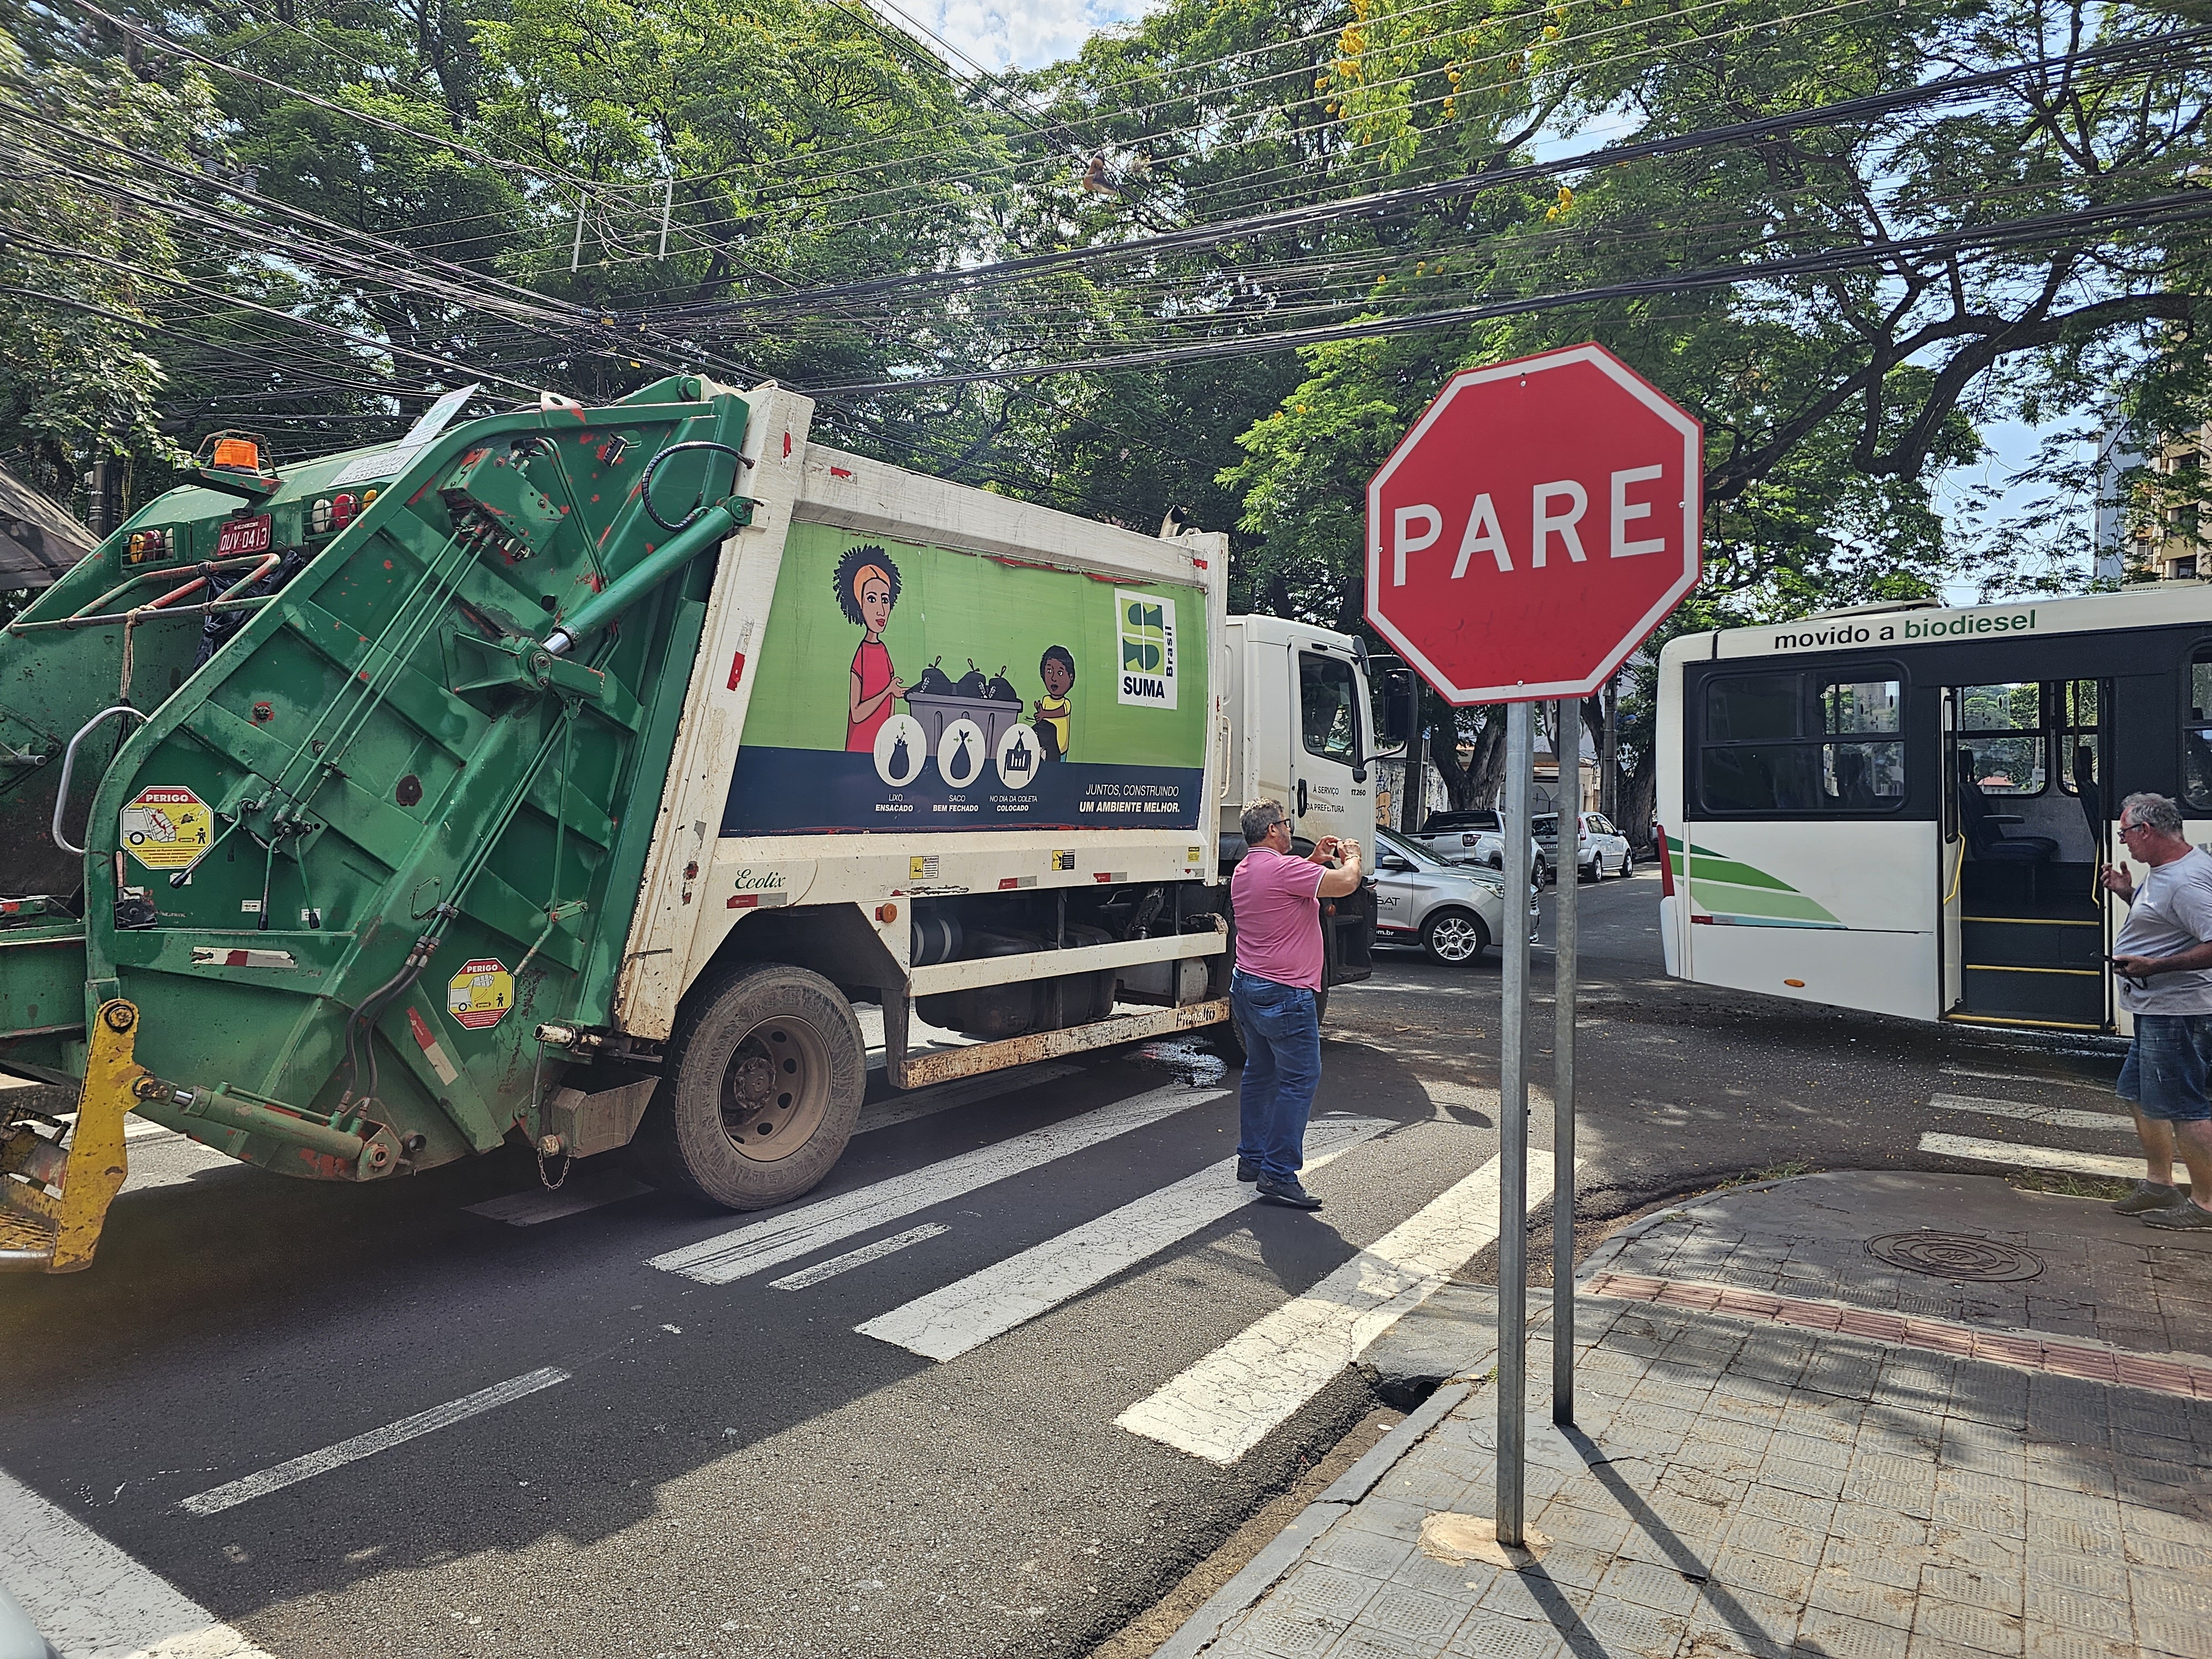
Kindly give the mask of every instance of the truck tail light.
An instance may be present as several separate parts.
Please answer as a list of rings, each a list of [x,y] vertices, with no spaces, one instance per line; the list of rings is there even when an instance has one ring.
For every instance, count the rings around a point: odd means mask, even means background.
[[[340,494],[331,502],[331,522],[335,528],[343,530],[351,523],[358,509],[358,502],[352,494]]]
[[[1668,844],[1664,824],[1655,820],[1653,829],[1660,866],[1662,897],[1672,898],[1675,891],[1672,870],[1672,860]]]
[[[326,499],[319,498],[313,502],[309,511],[309,527],[311,533],[319,534],[327,533],[332,527],[333,509],[331,501]]]

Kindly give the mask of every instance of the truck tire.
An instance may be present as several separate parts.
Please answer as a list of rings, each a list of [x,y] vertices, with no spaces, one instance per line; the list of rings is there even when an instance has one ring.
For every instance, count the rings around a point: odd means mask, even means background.
[[[849,1003],[828,980],[805,969],[771,963],[748,967],[690,999],[666,1052],[664,1078],[639,1139],[647,1166],[660,1184],[690,1192],[726,1208],[746,1211],[784,1203],[809,1191],[825,1176],[841,1155],[856,1125],[866,1086],[866,1042]]]

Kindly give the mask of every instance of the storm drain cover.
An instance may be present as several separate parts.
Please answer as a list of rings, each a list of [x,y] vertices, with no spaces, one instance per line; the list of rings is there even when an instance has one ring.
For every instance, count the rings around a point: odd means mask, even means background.
[[[2036,1278],[2045,1270],[2043,1259],[2024,1249],[1984,1237],[1927,1231],[1881,1236],[1867,1243],[1869,1254],[1896,1267],[1954,1281],[2011,1282]]]

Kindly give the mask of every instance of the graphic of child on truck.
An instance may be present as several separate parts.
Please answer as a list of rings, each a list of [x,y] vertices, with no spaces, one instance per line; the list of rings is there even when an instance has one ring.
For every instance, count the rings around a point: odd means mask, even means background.
[[[839,605],[848,619],[865,630],[851,665],[847,751],[872,753],[878,732],[894,713],[892,704],[905,698],[908,688],[897,676],[882,637],[901,590],[901,577],[896,564],[880,546],[870,544],[851,548],[838,562],[833,576]]]
[[[1064,759],[1066,756],[1072,718],[1068,695],[1076,679],[1074,656],[1065,646],[1054,645],[1045,649],[1040,662],[1040,673],[1047,696],[1034,702],[1034,726],[1047,760]]]

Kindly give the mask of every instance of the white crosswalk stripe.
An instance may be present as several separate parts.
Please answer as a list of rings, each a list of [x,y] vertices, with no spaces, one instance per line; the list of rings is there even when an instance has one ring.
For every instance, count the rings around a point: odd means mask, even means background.
[[[1427,1300],[1456,1268],[1498,1237],[1499,1161],[1496,1156],[1300,1296],[1258,1321],[1117,1418],[1120,1426],[1213,1462],[1231,1464],[1322,1390],[1400,1319]],[[1543,1191],[1552,1178],[1552,1158],[1533,1148],[1528,1154],[1528,1189]]]
[[[2109,1097],[2112,1093],[2111,1085],[2082,1079],[1984,1070],[1948,1065],[1939,1067],[1942,1074],[1979,1079],[2032,1084],[2098,1092]]]
[[[270,1659],[262,1649],[161,1577],[39,1494],[0,1470],[0,1562],[8,1588],[43,1635],[68,1659]]]
[[[2014,1168],[2034,1168],[2122,1179],[2139,1178],[2144,1175],[2144,1160],[2140,1153],[2129,1158],[1933,1132],[1921,1135],[1918,1150],[1930,1154]]]
[[[1050,1162],[1223,1097],[1226,1090],[1196,1091],[1174,1084],[845,1194],[841,1194],[651,1258],[648,1265],[708,1284],[725,1285],[814,1253]]]
[[[1255,1200],[1255,1188],[1236,1182],[1233,1156],[855,1328],[859,1332],[941,1362],[957,1358],[1076,1297]],[[1387,1119],[1325,1118],[1313,1123],[1308,1139],[1307,1170],[1317,1168],[1392,1126]]]
[[[927,1223],[769,1282],[771,1288],[787,1291],[802,1290],[916,1244],[945,1234],[950,1229],[940,1224]]]
[[[2132,1141],[2136,1136],[2131,1117],[2119,1111],[2090,1111],[2041,1105],[2005,1099],[1937,1093],[1930,1097],[1929,1106],[1940,1109],[2017,1119],[2051,1127],[2117,1135]]]

